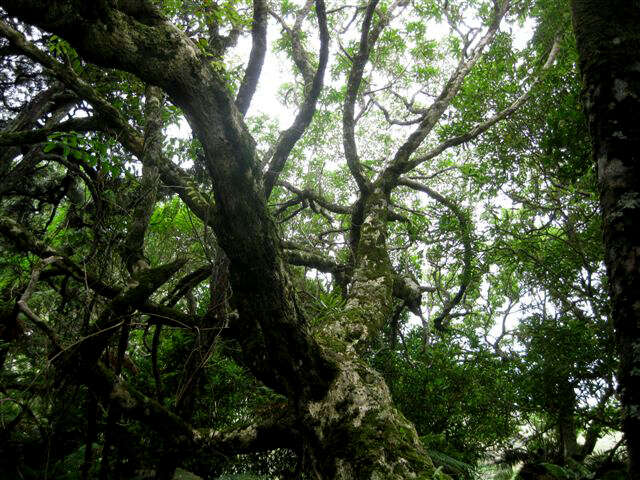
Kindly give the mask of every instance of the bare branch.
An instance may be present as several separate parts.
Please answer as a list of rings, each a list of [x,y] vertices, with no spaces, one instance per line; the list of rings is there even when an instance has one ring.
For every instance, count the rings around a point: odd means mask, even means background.
[[[358,52],[351,60],[352,64],[347,81],[347,89],[343,107],[343,146],[347,164],[361,192],[367,192],[371,186],[362,171],[355,141],[355,104],[362,81],[365,66],[369,58],[371,50],[389,19],[389,15],[384,15],[372,29],[371,25],[378,0],[371,0],[367,6],[361,28],[361,33]]]
[[[99,123],[95,117],[89,117],[85,118],[74,118],[51,126],[32,130],[23,130],[0,133],[0,146],[26,145],[40,143],[46,141],[49,135],[56,132],[68,132],[72,131],[81,132],[99,130]]]
[[[230,455],[236,455],[240,453],[247,453],[272,450],[276,448],[295,448],[299,440],[300,433],[296,427],[298,423],[291,407],[284,402],[264,406],[258,414],[259,417],[257,421],[246,427],[225,431],[214,431],[200,430],[199,435],[202,440],[202,446],[206,451],[209,444],[214,450]]]
[[[264,175],[264,185],[265,199],[269,197],[291,151],[296,143],[301,137],[311,122],[316,109],[316,105],[323,85],[324,75],[328,59],[329,47],[329,36],[326,17],[324,0],[316,0],[316,11],[319,25],[320,47],[319,64],[301,107],[292,125],[280,135],[267,171]]]
[[[249,59],[242,82],[239,88],[235,102],[238,109],[243,115],[246,115],[257,86],[260,76],[266,52],[267,44],[267,9],[265,0],[254,0],[253,11],[252,36],[252,47]]]
[[[285,181],[279,181],[278,184],[283,186],[288,190],[297,195],[300,200],[307,199],[316,203],[325,209],[334,213],[343,214],[352,214],[352,206],[345,206],[334,203],[324,198],[319,194],[307,188],[308,189],[301,190],[290,183]]]
[[[382,105],[372,96],[372,100],[375,105],[381,110],[387,122],[392,125],[399,125],[404,126],[413,125],[421,122],[423,118],[422,116],[412,120],[399,120],[393,119],[386,108]]]
[[[405,173],[410,171],[419,165],[437,156],[449,148],[460,145],[476,138],[497,123],[507,118],[521,107],[530,98],[533,87],[538,84],[541,79],[541,73],[550,68],[554,61],[559,49],[559,37],[557,37],[554,42],[547,59],[541,70],[531,84],[530,88],[516,99],[506,108],[485,121],[478,124],[467,132],[463,134],[448,139],[437,146],[425,154],[413,159],[407,161],[401,168],[401,172]]]
[[[61,343],[57,335],[49,325],[30,309],[27,303],[31,297],[38,281],[43,268],[52,263],[56,262],[61,259],[55,256],[51,256],[46,258],[36,267],[32,271],[30,281],[27,287],[21,296],[17,303],[20,310],[41,330],[45,333],[57,351],[61,351],[62,347]]]
[[[313,0],[306,0],[304,6],[297,11],[293,27],[288,26],[284,19],[272,10],[269,12],[281,25],[290,38],[292,45],[291,55],[296,66],[300,71],[305,85],[305,89],[309,88],[314,80],[311,71],[310,61],[302,43],[302,23],[309,13],[313,4]]]
[[[494,19],[486,32],[473,49],[468,58],[463,57],[438,96],[433,103],[426,111],[420,124],[409,136],[405,142],[398,150],[389,165],[379,177],[385,180],[386,188],[390,189],[394,186],[399,175],[410,170],[407,164],[411,156],[433,129],[451,103],[452,99],[457,95],[465,78],[481,57],[486,46],[494,40],[502,20],[510,6],[510,1],[502,2],[494,0]]]
[[[438,330],[443,330],[443,321],[448,316],[451,311],[462,299],[466,290],[472,279],[471,273],[473,252],[471,239],[472,229],[471,222],[467,214],[464,213],[460,207],[450,200],[425,185],[415,181],[404,178],[400,178],[398,183],[408,187],[425,193],[435,200],[448,208],[457,218],[460,225],[461,235],[461,239],[464,247],[463,260],[463,269],[460,280],[461,284],[455,296],[446,302],[440,314],[433,321],[434,327]]]

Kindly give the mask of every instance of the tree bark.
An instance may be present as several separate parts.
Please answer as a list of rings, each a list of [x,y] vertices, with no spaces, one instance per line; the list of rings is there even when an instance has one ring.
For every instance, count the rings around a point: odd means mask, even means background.
[[[138,271],[149,267],[148,262],[144,254],[144,244],[145,234],[156,203],[157,192],[159,179],[159,170],[155,160],[162,155],[163,131],[162,112],[163,92],[158,88],[148,84],[145,90],[145,126],[142,162],[142,172],[137,202],[133,210],[133,215],[129,222],[127,235],[124,247],[124,253],[125,263],[130,275],[134,274]]]
[[[385,245],[387,205],[386,195],[377,189],[368,200],[356,261],[356,278],[353,288],[353,299],[342,320],[363,322],[359,328],[321,332],[318,341],[312,336],[288,277],[276,227],[266,208],[260,165],[256,155],[255,143],[226,87],[223,75],[210,64],[209,60],[185,34],[148,8],[136,9],[115,6],[119,2],[96,2],[25,0],[0,0],[0,4],[8,13],[65,38],[87,60],[103,66],[125,70],[164,90],[172,102],[182,109],[204,150],[205,166],[213,182],[216,207],[213,223],[217,240],[229,259],[229,275],[234,305],[240,315],[232,327],[254,374],[266,384],[289,398],[294,408],[303,440],[303,460],[310,479],[425,479],[433,477],[434,468],[413,427],[395,408],[382,377],[358,358],[359,343],[374,334],[391,310],[393,274]],[[146,1],[126,3],[149,7]]]
[[[640,222],[640,124],[638,117],[640,106],[640,3],[636,0],[572,0],[574,28],[579,52],[581,73],[584,86],[584,103],[593,144],[593,153],[597,166],[605,250],[605,260],[609,282],[613,323],[615,328],[620,366],[618,378],[623,414],[623,428],[627,445],[631,480],[640,478]]]

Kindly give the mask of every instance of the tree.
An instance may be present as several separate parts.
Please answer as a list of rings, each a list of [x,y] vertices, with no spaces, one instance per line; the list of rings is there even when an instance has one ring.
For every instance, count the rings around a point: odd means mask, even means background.
[[[76,385],[74,392],[56,397],[56,404],[72,401],[82,391],[87,407],[84,475],[89,476],[95,440],[102,440],[101,478],[124,475],[125,462],[135,457],[124,450],[123,417],[157,432],[157,476],[162,479],[189,458],[287,448],[298,453],[298,470],[311,478],[431,478],[436,471],[412,424],[395,408],[383,377],[363,360],[386,325],[405,307],[422,316],[422,294],[428,293],[429,327],[444,331],[474,283],[473,222],[468,208],[432,188],[446,184],[455,149],[478,138],[526,103],[530,89],[552,65],[560,43],[550,36],[542,54],[515,52],[502,25],[527,12],[526,2],[429,2],[410,6],[405,2],[326,6],[322,0],[295,7],[287,1],[270,12],[283,28],[280,46],[292,59],[299,82],[289,89],[299,110],[291,127],[274,135],[257,120],[245,119],[265,56],[268,5],[254,1],[251,22],[241,16],[234,3],[149,2],[1,0],[4,13],[0,28],[9,94],[3,132],[3,214],[0,225],[8,258],[2,285],[3,364],[16,341],[31,344],[25,330],[41,333],[32,362],[49,358],[55,373],[49,386]],[[272,408],[252,411],[252,425],[219,431],[197,416],[199,390],[212,382],[201,370],[213,351],[245,368],[274,395]],[[415,191],[429,198],[439,217],[441,239],[433,249],[432,285],[421,285],[418,250],[429,241],[429,224],[415,208],[421,204]],[[138,336],[152,325],[155,329],[150,354],[154,383],[136,383],[129,360],[145,341]],[[171,384],[158,366],[160,356],[181,358],[186,372],[198,372],[176,387],[171,410],[163,388]],[[250,22],[253,49],[243,73],[238,76],[224,55]],[[192,142],[163,144],[163,125],[183,114],[195,135]],[[439,48],[425,33],[426,21],[445,21],[451,33],[441,47],[450,60],[438,66]],[[305,154],[322,159],[309,167],[311,175],[341,164],[343,175],[293,181]],[[315,146],[311,140],[334,132],[335,111],[339,111],[342,154],[335,155],[335,145]],[[10,358],[9,375],[39,371],[21,351]],[[310,317],[313,304],[305,296],[329,294],[335,308]],[[331,64],[334,85],[322,88],[329,60],[330,26],[340,50]],[[332,274],[332,283],[314,282],[294,265]],[[178,334],[161,336],[165,327],[181,327],[194,334],[187,341]],[[157,231],[164,215],[182,218],[171,230]],[[399,131],[397,137],[370,127],[382,120]],[[193,167],[181,167],[171,157],[189,154]],[[17,403],[16,419],[30,414],[29,402]],[[310,54],[311,29],[318,34],[318,56]],[[470,8],[476,8],[475,25],[466,26]],[[39,92],[27,99],[21,81]],[[398,64],[398,56],[414,64],[410,70]],[[29,391],[17,377],[16,390]]]
[[[611,431],[620,429],[614,393],[617,358],[613,353],[613,328],[610,324],[596,186],[596,175],[591,163],[589,138],[586,134],[586,118],[581,112],[576,48],[572,37],[567,35],[556,66],[534,92],[536,102],[525,105],[506,122],[484,136],[476,151],[486,158],[476,166],[509,198],[509,202],[488,211],[491,228],[484,261],[489,267],[486,311],[503,312],[502,327],[492,341],[505,359],[515,362],[510,382],[519,391],[513,409],[523,427],[521,438],[501,454],[505,463],[525,462],[519,475],[550,475],[549,467],[566,476],[581,476],[601,468],[594,463],[609,461],[593,455],[596,441]],[[539,9],[541,17],[537,35],[570,18],[570,11],[555,1],[552,8]],[[506,168],[502,166],[517,162],[517,167]],[[493,315],[491,328],[498,319]]]
[[[637,2],[607,2],[574,0],[572,4],[574,26],[580,57],[580,66],[584,88],[584,103],[593,145],[593,155],[597,165],[604,238],[604,244],[613,321],[616,330],[618,353],[620,357],[619,388],[623,411],[624,431],[629,455],[630,478],[640,478],[640,436],[640,388],[635,378],[640,370],[640,326],[637,297],[640,275],[638,269],[638,216],[637,187],[640,176],[638,156],[640,140],[636,113],[640,102],[640,80],[638,76],[640,37],[637,27],[640,16],[640,7]]]

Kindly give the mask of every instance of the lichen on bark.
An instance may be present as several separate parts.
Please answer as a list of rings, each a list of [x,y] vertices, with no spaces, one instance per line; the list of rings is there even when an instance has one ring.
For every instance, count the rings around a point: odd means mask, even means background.
[[[308,403],[305,422],[313,427],[316,445],[307,451],[306,461],[310,470],[316,472],[317,478],[354,479],[392,479],[431,478],[434,468],[412,425],[393,405],[390,393],[380,374],[353,355],[339,355],[336,361],[340,366],[340,370],[326,397],[322,401]]]
[[[637,199],[640,194],[640,126],[637,115],[640,110],[640,28],[640,7],[636,1],[572,0],[573,20],[580,60],[580,67],[584,88],[584,104],[588,119],[593,148],[594,160],[597,164],[606,262],[611,302],[611,315],[615,329],[620,365],[618,379],[623,415],[623,425],[630,463],[630,479],[640,479],[640,418],[638,414],[640,402],[640,386],[634,374],[640,370],[640,355],[636,346],[640,339],[640,312],[636,306],[640,285],[640,210]]]
[[[50,3],[42,0],[0,0],[5,11],[67,40],[86,61],[136,74],[141,80],[164,89],[172,103],[181,108],[204,149],[203,165],[210,177],[215,193],[215,218],[211,221],[217,240],[229,260],[229,279],[238,318],[231,328],[242,347],[246,362],[258,379],[288,397],[298,415],[306,471],[312,478],[349,480],[430,478],[434,469],[412,425],[395,408],[383,378],[357,357],[390,317],[393,304],[394,275],[387,249],[388,192],[376,185],[363,197],[363,219],[355,249],[353,277],[345,311],[315,339],[310,333],[304,313],[297,305],[296,294],[289,280],[276,227],[268,211],[261,184],[262,176],[254,142],[221,76],[187,36],[164,19],[137,15],[131,10],[118,8],[119,2],[100,2],[102,12],[92,3],[61,0]],[[140,272],[133,287],[117,292],[94,327],[98,330],[115,325],[119,315],[132,313],[143,302],[182,265],[171,265],[172,271],[160,267]],[[111,395],[112,379],[91,375],[91,363],[99,367],[97,355],[107,339],[96,336],[79,350],[85,369],[81,382],[105,396]],[[179,424],[154,403],[145,403],[131,390],[115,395],[114,400],[126,398],[121,407],[136,411],[140,417],[153,420],[164,415],[172,428]],[[38,245],[19,231],[11,233],[20,242]],[[183,425],[179,436],[196,440],[192,430]],[[0,230],[11,229],[12,224],[0,221]]]
[[[387,233],[388,199],[384,191],[378,187],[365,196],[362,208],[364,213],[356,245],[354,271],[345,312],[340,321],[345,330],[344,337],[357,349],[363,347],[377,334],[392,315],[393,307],[393,290],[395,277],[389,257],[386,242]]]

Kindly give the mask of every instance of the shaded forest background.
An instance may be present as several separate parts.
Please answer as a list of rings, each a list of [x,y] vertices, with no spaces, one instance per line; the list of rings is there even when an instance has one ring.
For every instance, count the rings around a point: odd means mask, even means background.
[[[361,413],[388,409],[375,391],[388,388],[398,431],[414,428],[420,443],[388,457],[415,455],[411,469],[423,478],[623,479],[627,460],[616,388],[619,363],[610,311],[596,167],[593,161],[569,3],[559,0],[515,1],[422,1],[385,3],[199,2],[166,0],[150,2],[98,2],[92,7],[60,1],[45,14],[25,11],[39,2],[0,2],[0,346],[0,477],[18,479],[181,478],[191,472],[205,478],[411,478],[374,475],[366,465],[379,444],[397,444],[393,433],[368,436],[343,426]],[[275,99],[295,115],[291,127],[258,110],[263,99],[254,95],[266,49],[274,50],[288,74]],[[319,426],[312,406],[327,399],[350,370],[360,377],[343,388],[357,398],[342,401],[359,409],[331,407],[335,422]],[[118,32],[120,18],[131,18],[141,43],[112,50],[86,24]],[[152,30],[174,24],[184,51],[154,45]],[[174,57],[196,57],[203,70],[172,72]],[[193,75],[193,95],[184,92],[173,77]],[[253,39],[249,58],[236,48],[240,36]],[[514,40],[525,24],[534,33],[524,46]],[[351,467],[325,467],[332,452]],[[237,174],[230,166],[251,158],[245,173]],[[174,135],[188,120],[194,136]],[[139,58],[157,59],[158,72]],[[215,99],[217,110],[208,110],[207,95]]]

